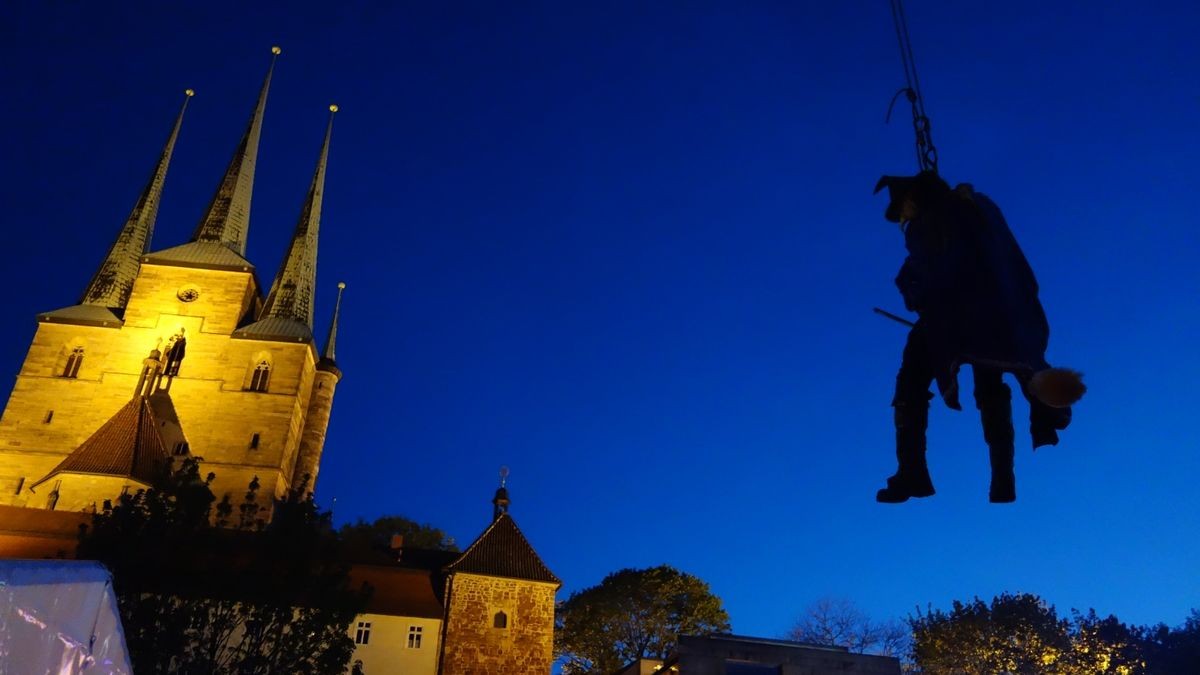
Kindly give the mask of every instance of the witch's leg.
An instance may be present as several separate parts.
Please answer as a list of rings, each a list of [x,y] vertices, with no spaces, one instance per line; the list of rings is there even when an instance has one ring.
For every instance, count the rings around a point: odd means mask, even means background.
[[[988,499],[994,503],[1007,503],[1015,501],[1014,444],[1014,431],[1011,404],[1011,389],[1002,381],[1003,371],[983,366],[973,366],[974,392],[977,407],[979,411],[985,440],[988,446],[991,469],[991,480]]]
[[[896,385],[896,392],[893,400],[898,468],[896,473],[887,479],[887,486],[877,492],[876,500],[885,503],[898,503],[906,501],[911,497],[928,497],[935,493],[926,462],[926,437],[929,403],[933,396],[929,390],[933,377],[922,330],[918,325],[910,331]]]

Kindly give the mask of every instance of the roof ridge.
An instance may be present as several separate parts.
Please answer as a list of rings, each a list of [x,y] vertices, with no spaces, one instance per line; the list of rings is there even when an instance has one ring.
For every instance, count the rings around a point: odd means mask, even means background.
[[[153,482],[156,462],[170,459],[158,429],[157,416],[145,397],[136,396],[116,411],[113,415],[42,478],[29,487],[34,488],[60,473],[72,473],[129,477],[148,485]]]
[[[510,514],[503,513],[493,521],[475,541],[455,560],[444,568],[448,573],[457,571],[495,576],[561,584],[561,580],[546,565]],[[497,550],[485,552],[484,547],[498,536],[503,536],[506,531],[516,536],[516,541],[496,541]],[[498,530],[503,522],[507,524],[505,530]]]
[[[463,561],[487,536],[497,525],[502,517],[509,517],[506,512],[499,517],[494,519],[482,533],[476,537],[476,538],[468,548],[464,550],[460,556],[447,566],[447,570],[451,568]]]

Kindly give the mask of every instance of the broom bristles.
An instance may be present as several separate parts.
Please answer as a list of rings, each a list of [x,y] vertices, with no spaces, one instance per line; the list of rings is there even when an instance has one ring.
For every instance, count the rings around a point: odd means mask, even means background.
[[[1041,402],[1051,407],[1058,408],[1064,408],[1069,407],[1080,400],[1087,390],[1082,378],[1082,372],[1067,368],[1056,367],[1045,369],[1034,374],[1029,383],[1030,392]]]

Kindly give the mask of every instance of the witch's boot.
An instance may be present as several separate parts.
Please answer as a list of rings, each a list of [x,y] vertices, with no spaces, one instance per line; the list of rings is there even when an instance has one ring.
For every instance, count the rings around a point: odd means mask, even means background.
[[[979,401],[979,406],[984,436],[989,448],[989,456],[991,468],[991,479],[989,491],[989,501],[993,503],[1010,503],[1015,501],[1014,444],[1014,432],[1011,407],[1011,392],[1005,384],[1000,386],[1004,389],[995,391],[987,400]]]
[[[877,492],[876,501],[883,503],[902,503],[911,498],[932,496],[935,492],[926,462],[926,432],[928,420],[928,400],[915,402],[895,402],[896,451],[898,464],[898,471],[887,479],[887,486]]]

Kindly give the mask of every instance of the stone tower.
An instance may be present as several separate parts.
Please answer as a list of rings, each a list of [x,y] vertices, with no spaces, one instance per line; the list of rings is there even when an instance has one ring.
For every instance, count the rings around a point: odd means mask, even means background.
[[[338,294],[325,348],[316,368],[304,431],[301,440],[299,456],[293,475],[293,485],[307,484],[310,490],[315,485],[333,403],[335,389],[342,376],[335,359],[336,334],[342,296],[346,283],[338,282]]]
[[[297,486],[297,471],[315,477],[332,405],[333,386],[341,375],[333,361],[332,335],[323,359],[312,333],[318,233],[332,121],[326,129],[315,172],[283,262],[265,298],[261,295],[256,268],[245,257],[258,146],[275,61],[273,57],[244,133],[190,242],[150,253],[150,242],[167,169],[184,114],[181,110],[151,178],[79,304],[40,314],[35,336],[0,421],[0,505],[84,511],[127,490],[149,485],[154,468],[168,458],[201,457],[203,473],[215,472],[214,493],[239,495],[256,476],[264,496],[281,496]],[[156,387],[144,384],[149,371]]]
[[[444,640],[439,669],[440,675],[505,675],[515,673],[549,673],[553,662],[555,594],[562,583],[546,566],[508,513],[509,497],[503,479],[494,501],[493,523],[456,560],[446,567]]]

